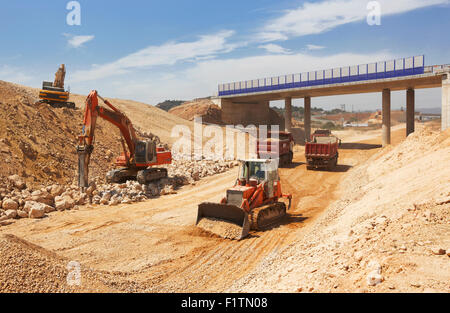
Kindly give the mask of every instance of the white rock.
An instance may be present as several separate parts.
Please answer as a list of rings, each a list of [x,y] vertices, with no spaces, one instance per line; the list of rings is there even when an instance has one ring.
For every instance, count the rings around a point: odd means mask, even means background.
[[[75,205],[75,201],[71,198],[68,196],[59,196],[55,197],[55,206],[56,210],[61,211],[71,209]]]
[[[15,218],[17,215],[17,211],[12,209],[8,210],[6,210],[5,215],[9,218]]]
[[[9,181],[17,188],[20,189],[24,189],[26,188],[26,184],[19,175],[15,174],[8,177]]]
[[[4,199],[2,203],[2,208],[5,210],[17,210],[18,206],[18,203],[15,201],[11,199]]]
[[[29,212],[29,217],[32,218],[40,218],[44,217],[45,213],[45,210],[43,206],[42,207],[32,206]]]
[[[22,210],[17,210],[17,215],[22,218],[28,218],[28,213]]]
[[[56,185],[56,184],[51,186],[50,194],[54,196],[54,197],[59,196],[64,192],[64,187],[60,185]]]

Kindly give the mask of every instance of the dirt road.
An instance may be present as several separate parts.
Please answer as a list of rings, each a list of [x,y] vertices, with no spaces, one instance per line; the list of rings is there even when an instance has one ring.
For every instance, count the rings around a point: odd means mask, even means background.
[[[131,205],[83,207],[78,210],[52,213],[50,217],[41,220],[21,219],[12,225],[1,228],[0,234],[13,234],[69,259],[80,262],[83,266],[113,275],[123,283],[110,282],[110,287],[125,291],[182,292],[219,292],[224,290],[235,280],[246,274],[258,264],[264,257],[295,240],[300,236],[303,227],[307,227],[337,197],[336,188],[342,178],[350,168],[364,161],[379,149],[380,135],[378,131],[363,136],[373,137],[360,142],[347,143],[346,137],[350,138],[349,134],[342,134],[343,144],[340,150],[339,167],[334,171],[306,171],[303,147],[296,147],[293,166],[280,170],[283,192],[293,194],[293,204],[288,216],[280,226],[264,232],[252,233],[250,237],[241,241],[233,241],[212,236],[194,227],[198,203],[205,201],[219,201],[225,193],[226,188],[232,185],[236,176],[236,170],[204,179],[195,186],[185,186],[175,195],[166,196]],[[404,128],[393,131],[393,144],[404,138]]]

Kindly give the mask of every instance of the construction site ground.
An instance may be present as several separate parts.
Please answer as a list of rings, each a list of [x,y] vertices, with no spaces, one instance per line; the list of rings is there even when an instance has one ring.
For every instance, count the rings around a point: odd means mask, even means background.
[[[67,273],[66,264],[72,260],[81,263],[82,285],[69,290],[77,291],[176,292],[268,291],[277,291],[266,279],[256,284],[252,280],[261,266],[275,254],[302,241],[302,235],[309,228],[313,227],[330,205],[341,197],[339,185],[353,167],[362,164],[372,156],[382,150],[380,143],[380,131],[359,132],[348,130],[336,134],[342,139],[338,167],[332,171],[306,171],[303,146],[295,146],[294,165],[280,170],[283,192],[293,194],[292,208],[281,225],[263,232],[252,232],[248,238],[238,241],[219,238],[195,227],[197,205],[204,201],[219,201],[224,196],[226,188],[232,186],[236,177],[236,168],[224,173],[203,179],[196,184],[182,187],[177,194],[164,196],[139,203],[114,206],[83,206],[76,210],[59,212],[40,220],[22,219],[0,229],[1,241],[13,246],[8,253],[18,248],[16,258],[25,250],[31,249],[36,253],[45,255],[46,262],[56,262],[63,273]],[[327,285],[310,287],[299,281],[286,285],[278,291],[358,291],[358,286],[365,285],[363,277],[355,284]],[[36,287],[24,290],[27,266],[19,266],[10,276],[11,281],[2,290],[17,291],[46,291]],[[393,127],[392,139],[394,147],[405,139],[404,124]],[[54,271],[42,271],[38,279],[51,281],[55,280]],[[276,283],[283,279],[282,273],[269,275]],[[449,290],[449,286],[438,284],[438,290]],[[296,271],[302,271],[302,264],[297,264]],[[22,263],[31,266],[25,258]],[[443,277],[450,275],[448,270]],[[449,262],[445,259],[447,270]]]

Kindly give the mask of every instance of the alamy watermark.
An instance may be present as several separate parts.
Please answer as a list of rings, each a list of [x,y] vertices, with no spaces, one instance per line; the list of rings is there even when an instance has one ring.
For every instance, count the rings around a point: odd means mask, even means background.
[[[67,284],[70,286],[80,286],[81,284],[81,266],[79,262],[75,261],[70,261],[67,266],[68,274],[66,278]]]
[[[66,15],[66,21],[67,25],[72,26],[80,26],[81,24],[81,6],[79,2],[77,1],[71,1],[67,3],[66,8],[66,9],[71,11]]]
[[[370,26],[377,26],[381,25],[381,4],[377,1],[369,1],[367,5],[367,9],[369,12],[367,16],[367,24]]]
[[[174,159],[190,159],[198,160],[205,159],[218,161],[251,158],[270,158],[275,159],[279,158],[279,125],[260,125],[257,127],[254,125],[227,125],[224,127],[214,124],[204,125],[201,117],[194,118],[194,132],[186,125],[177,125],[172,128],[171,137],[178,138],[172,146],[172,154]]]

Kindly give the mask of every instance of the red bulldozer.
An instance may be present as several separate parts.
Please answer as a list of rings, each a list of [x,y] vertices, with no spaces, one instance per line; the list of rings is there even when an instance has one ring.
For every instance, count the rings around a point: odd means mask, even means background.
[[[237,239],[242,239],[246,237],[251,229],[258,230],[264,230],[270,226],[278,223],[286,214],[286,210],[289,210],[292,196],[282,194],[280,179],[278,175],[278,160],[270,159],[255,159],[240,161],[239,175],[234,186],[228,189],[225,196],[220,203],[215,203],[205,202],[198,205],[197,226],[204,219],[208,219],[208,225],[215,223],[229,223],[232,229],[236,229],[236,225],[240,227],[232,235],[226,238]],[[287,198],[289,202],[287,209],[284,202],[280,202],[281,198]],[[214,233],[214,226],[207,229],[201,228]],[[216,234],[222,236],[226,232],[229,236],[230,231],[226,231]]]

